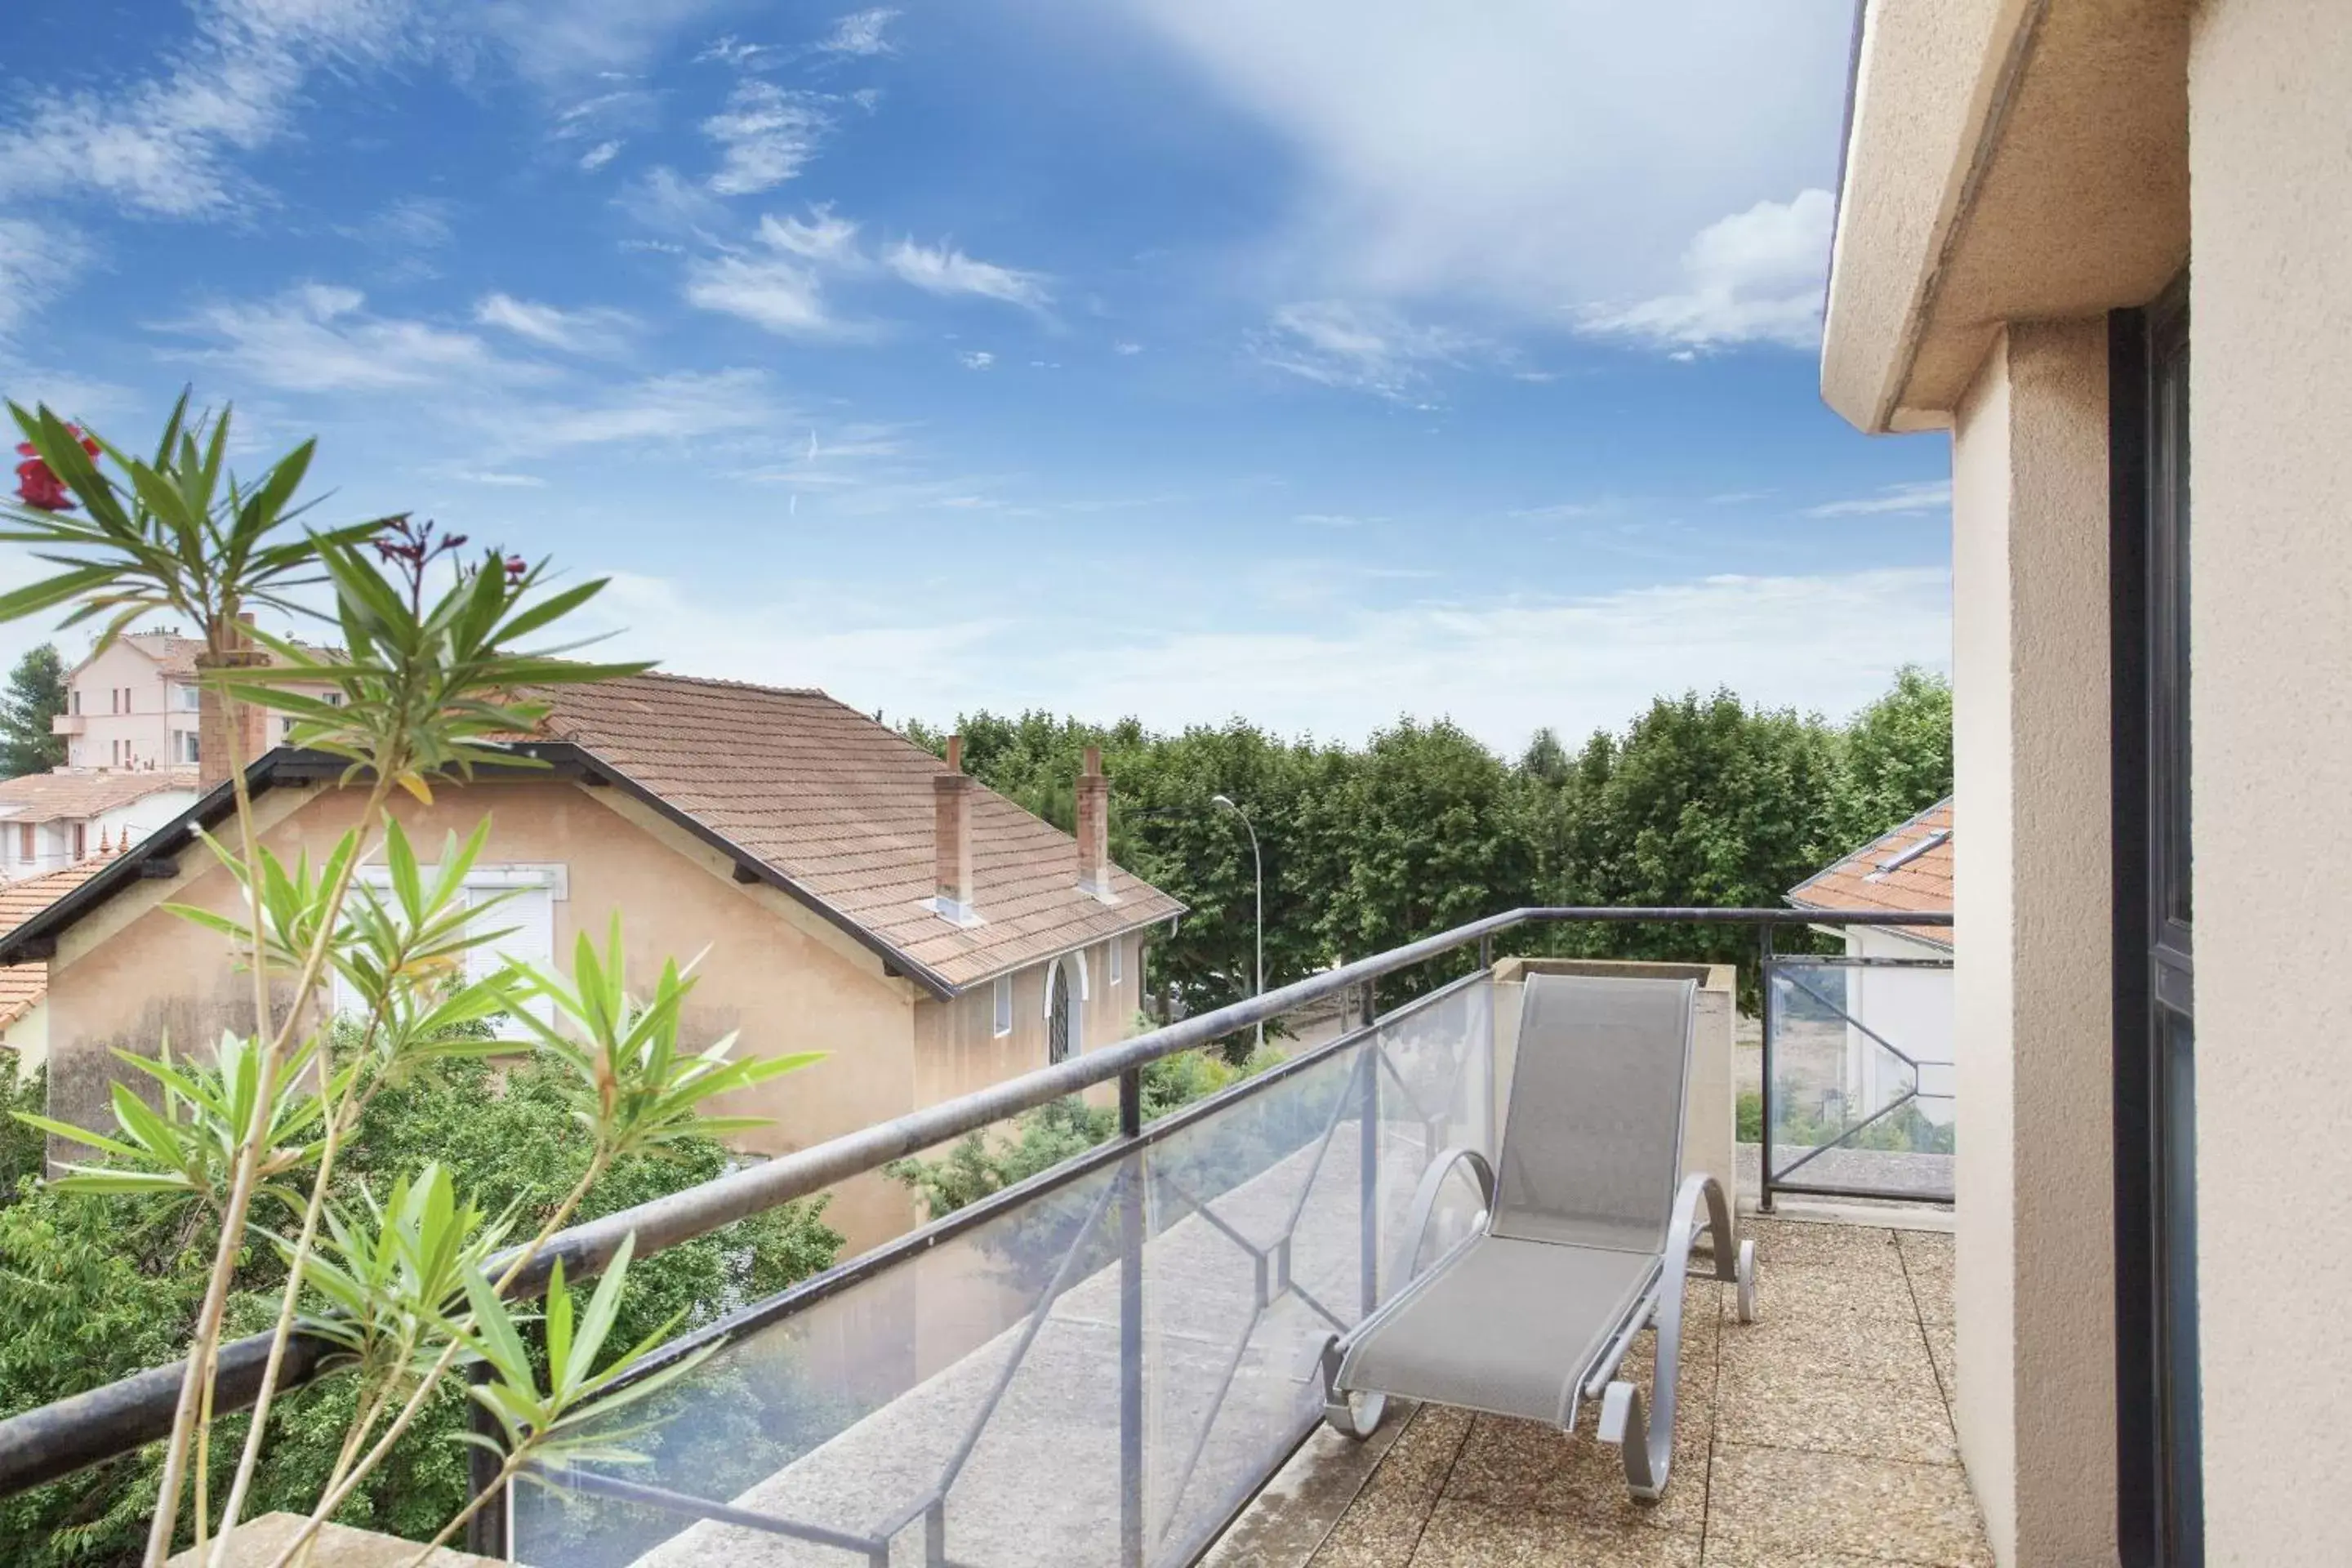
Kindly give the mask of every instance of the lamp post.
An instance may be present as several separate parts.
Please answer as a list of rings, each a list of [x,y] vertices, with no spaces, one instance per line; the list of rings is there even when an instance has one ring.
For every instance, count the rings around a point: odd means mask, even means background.
[[[1258,840],[1249,817],[1230,796],[1221,794],[1213,796],[1212,805],[1232,811],[1244,826],[1252,845],[1255,899],[1255,994],[1262,995],[1265,990],[1263,868]],[[1255,1048],[1262,1053],[1264,1047],[1264,1020],[1260,1018],[1255,1026]]]

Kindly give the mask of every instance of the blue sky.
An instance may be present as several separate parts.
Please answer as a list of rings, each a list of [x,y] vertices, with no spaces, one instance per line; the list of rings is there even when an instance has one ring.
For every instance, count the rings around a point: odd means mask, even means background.
[[[961,0],[877,9],[702,0],[42,0],[12,18],[0,69],[0,392],[50,402],[141,443],[182,383],[236,405],[248,461],[316,431],[333,513],[404,510],[614,581],[608,616],[620,646],[685,671],[822,687],[893,718],[1031,705],[1171,725],[1240,713],[1286,730],[1354,739],[1402,713],[1452,716],[1498,746],[1623,721],[1655,690],[1727,684],[1758,700],[1846,711],[1907,660],[1944,666],[1948,645],[1948,447],[1939,437],[1867,441],[1821,407],[1813,369],[1851,6],[1847,0],[1700,0],[1645,8],[1597,0]]]

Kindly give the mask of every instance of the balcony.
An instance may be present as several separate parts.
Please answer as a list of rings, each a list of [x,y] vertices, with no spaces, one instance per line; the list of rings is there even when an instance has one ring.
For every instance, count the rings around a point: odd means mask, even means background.
[[[660,1399],[659,1428],[636,1438],[646,1463],[567,1470],[513,1499],[511,1550],[518,1561],[554,1564],[1158,1563],[1441,1564],[1561,1561],[1599,1563],[1990,1563],[1947,1410],[1952,1343],[1949,1234],[1829,1224],[1759,1221],[1763,1318],[1742,1328],[1712,1278],[1689,1282],[1676,1472],[1663,1502],[1633,1502],[1617,1451],[1594,1440],[1590,1405],[1576,1433],[1435,1406],[1404,1413],[1360,1446],[1319,1427],[1321,1349],[1475,1222],[1477,1198],[1465,1180],[1440,1202],[1438,1233],[1407,1257],[1406,1210],[1433,1156],[1456,1145],[1493,1149],[1514,1050],[1520,963],[1506,960],[1420,997],[1354,1032],[672,1347],[710,1358]],[[1732,1117],[1729,971],[1703,971],[1721,1005],[1701,1008],[1686,1167],[1728,1163]],[[1829,1037],[1829,984],[1809,973],[1816,1016],[1786,1038]],[[1896,1067],[1867,1055],[1854,1069],[1896,1080]],[[1904,1090],[1874,1088],[1880,1107],[1910,1103]],[[1646,1377],[1648,1332],[1627,1364]]]
[[[75,712],[55,714],[50,721],[50,731],[53,735],[65,736],[75,736],[86,733],[86,720],[84,715]]]
[[[1760,1244],[1760,1318],[1740,1326],[1713,1278],[1689,1279],[1674,1476],[1659,1503],[1630,1500],[1618,1450],[1597,1442],[1591,1403],[1572,1432],[1438,1407],[1400,1411],[1360,1445],[1322,1427],[1322,1350],[1476,1224],[1481,1200],[1456,1163],[1424,1236],[1407,1231],[1416,1189],[1441,1151],[1496,1148],[1516,1053],[1522,975],[1552,961],[1493,960],[1495,939],[1547,921],[1668,918],[1768,927],[1819,919],[1783,910],[1528,910],[1494,918],[575,1228],[555,1245],[574,1275],[599,1267],[627,1235],[645,1252],[1097,1084],[1118,1083],[1125,1130],[1089,1152],[666,1346],[632,1375],[700,1357],[679,1381],[611,1416],[613,1441],[641,1458],[540,1473],[476,1516],[472,1550],[552,1568],[923,1564],[1442,1564],[1568,1561],[1599,1564],[1979,1564],[1990,1561],[1948,1414],[1953,1367],[1951,1247],[1946,1215],[1886,1210],[1883,1225],[1745,1219]],[[1809,970],[1812,1015],[1780,1008],[1788,1066],[1767,1070],[1766,1128],[1808,1128],[1802,1147],[1765,1146],[1765,1171],[1786,1171],[1934,1098],[1874,1016]],[[171,1369],[0,1423],[0,1492],[47,1479],[150,1440],[170,1421]],[[1153,1123],[1139,1122],[1143,1065],[1347,993],[1363,1025]],[[1730,1167],[1737,1085],[1731,971],[1640,963],[1701,980],[1685,1168]],[[245,1403],[261,1342],[241,1342],[225,1353],[224,1401]],[[1624,1375],[1646,1382],[1653,1333],[1633,1340]],[[1895,1059],[1853,1054],[1853,1031]]]

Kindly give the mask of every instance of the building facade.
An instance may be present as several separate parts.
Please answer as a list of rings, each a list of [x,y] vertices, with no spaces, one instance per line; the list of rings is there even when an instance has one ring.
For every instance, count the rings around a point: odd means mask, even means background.
[[[125,634],[68,673],[67,710],[53,721],[52,731],[67,738],[68,769],[125,771],[194,768],[201,764],[201,704],[195,661],[206,647],[203,640],[165,631]],[[293,721],[280,715],[257,715],[257,740],[265,746],[283,742]],[[317,695],[332,696],[324,688],[296,688]]]
[[[1822,357],[1824,397],[1864,431],[1948,430],[1952,445],[1957,795],[1970,827],[1954,857],[1959,1086],[1957,1430],[2002,1564],[2315,1563],[2343,1561],[2340,1501],[2352,1461],[2352,1366],[2339,1322],[2352,1268],[2352,1053],[2344,1050],[2343,928],[2326,917],[2352,778],[2352,534],[2342,515],[2352,484],[2352,9],[2269,0],[1871,0],[1861,11]]]
[[[0,780],[0,881],[12,882],[64,869],[106,849],[140,839],[188,809],[200,793],[194,767],[123,772],[61,770]]]
[[[478,964],[510,958],[563,971],[580,936],[601,942],[620,914],[634,982],[649,984],[665,961],[700,958],[684,1030],[698,1047],[732,1033],[746,1055],[825,1054],[818,1064],[750,1089],[718,1109],[767,1120],[735,1142],[751,1156],[794,1151],[1127,1037],[1141,1006],[1142,945],[1178,916],[1176,902],[1108,863],[1099,834],[1091,850],[866,717],[820,694],[649,676],[562,694],[543,741],[525,746],[543,766],[442,784],[429,806],[394,793],[393,809],[424,856],[489,816],[491,838],[467,886],[504,895],[494,919],[509,932]],[[119,864],[0,940],[0,962],[46,961],[50,1113],[103,1128],[119,1051],[251,1029],[250,985],[219,938],[161,908],[167,902],[234,909],[239,887],[190,834],[228,815],[228,791],[219,788]],[[340,763],[279,751],[256,772],[257,821],[276,854],[321,856],[353,823],[364,793],[337,786]],[[907,1189],[877,1174],[845,1184],[828,1217],[859,1250],[902,1232],[916,1217]],[[1080,794],[1108,792],[1097,773],[1079,782]],[[723,753],[708,743],[716,731],[736,737]]]

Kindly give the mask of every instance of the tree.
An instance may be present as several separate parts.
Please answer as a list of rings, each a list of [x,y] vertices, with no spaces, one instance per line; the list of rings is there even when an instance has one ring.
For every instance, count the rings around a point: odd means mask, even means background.
[[[0,693],[0,776],[14,777],[62,766],[68,757],[66,737],[52,733],[51,720],[66,711],[68,700],[65,664],[54,644],[45,642],[26,651],[12,670],[5,693]]]
[[[1894,688],[1855,715],[1844,731],[1841,785],[1836,810],[1836,833],[1846,847],[1857,847],[1953,793],[1952,690],[1944,677],[1907,666],[1898,672]]]

